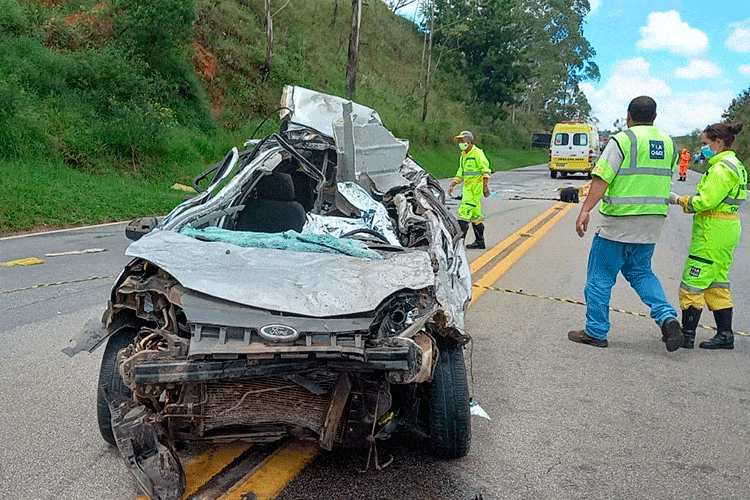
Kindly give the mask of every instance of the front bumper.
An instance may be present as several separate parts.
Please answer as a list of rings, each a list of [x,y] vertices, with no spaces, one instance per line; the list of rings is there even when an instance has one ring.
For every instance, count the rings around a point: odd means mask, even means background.
[[[338,346],[332,350],[330,346],[289,346],[266,349],[241,359],[163,359],[141,360],[132,366],[132,382],[135,386],[190,383],[210,381],[229,380],[273,375],[290,374],[312,369],[326,368],[339,371],[360,372],[379,371],[388,372],[396,372],[401,383],[408,383],[421,371],[423,362],[423,348],[410,338],[393,337],[382,341],[378,346],[363,348]]]

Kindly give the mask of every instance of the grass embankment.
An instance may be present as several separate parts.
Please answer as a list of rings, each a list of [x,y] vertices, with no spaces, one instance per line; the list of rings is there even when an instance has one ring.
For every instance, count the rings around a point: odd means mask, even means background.
[[[490,163],[492,171],[502,171],[532,165],[547,163],[548,159],[548,151],[544,149],[530,149],[503,148],[499,149],[488,147],[482,148]],[[410,152],[411,156],[434,176],[439,179],[453,177],[457,169],[460,151],[455,147],[444,146],[429,149],[417,148],[412,148]]]

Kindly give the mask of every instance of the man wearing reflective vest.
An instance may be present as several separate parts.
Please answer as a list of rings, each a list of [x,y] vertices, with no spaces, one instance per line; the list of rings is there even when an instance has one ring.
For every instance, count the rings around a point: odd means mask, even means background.
[[[469,249],[485,249],[483,216],[481,206],[482,196],[488,197],[490,193],[488,183],[491,173],[489,162],[482,150],[474,145],[474,137],[471,131],[463,131],[454,138],[462,151],[458,170],[448,190],[448,195],[452,196],[453,189],[458,183],[464,182],[461,204],[458,211],[458,218],[465,237],[468,230],[469,223],[471,223],[475,238],[473,244],[465,245]]]
[[[586,325],[584,330],[572,331],[567,335],[571,341],[606,348],[609,328],[609,302],[612,288],[620,271],[650,310],[652,319],[661,327],[662,339],[668,351],[674,351],[682,345],[683,338],[676,311],[667,300],[662,285],[651,269],[651,259],[668,211],[671,181],[677,163],[678,153],[672,138],[652,125],[656,116],[656,102],[648,96],[640,96],[630,102],[627,114],[628,129],[614,135],[605,148],[591,173],[593,181],[576,222],[576,233],[582,238],[589,227],[589,212],[601,201],[600,211],[602,219],[592,242],[587,269],[587,280],[584,292],[587,304]]]

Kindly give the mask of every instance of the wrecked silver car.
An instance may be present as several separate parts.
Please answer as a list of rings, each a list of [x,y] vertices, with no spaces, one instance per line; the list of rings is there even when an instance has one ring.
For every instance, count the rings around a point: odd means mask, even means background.
[[[317,440],[324,450],[337,446],[369,446],[401,429],[415,431],[426,438],[434,455],[444,458],[462,457],[468,452],[471,438],[469,399],[462,347],[470,340],[464,329],[464,316],[471,294],[471,277],[458,222],[444,207],[444,193],[436,181],[408,156],[408,144],[389,133],[374,110],[345,100],[298,87],[284,87],[281,131],[231,150],[223,160],[196,178],[197,195],[181,204],[160,221],[144,218],[127,228],[133,242],[125,253],[133,258],[115,282],[106,312],[64,351],[71,356],[106,342],[100,373],[97,411],[101,434],[107,442],[117,446],[144,490],[154,499],[181,498],[186,481],[173,445],[178,442],[238,439],[265,442],[291,435]]]

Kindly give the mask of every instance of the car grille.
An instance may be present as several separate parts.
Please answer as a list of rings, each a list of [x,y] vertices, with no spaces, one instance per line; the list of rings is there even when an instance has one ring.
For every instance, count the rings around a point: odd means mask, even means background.
[[[285,424],[304,427],[320,433],[328,410],[332,390],[337,380],[337,374],[330,373],[304,374],[306,379],[325,391],[322,395],[315,395],[307,389],[281,376],[269,377],[239,382],[210,382],[203,386],[204,393],[202,399],[205,403],[203,411],[203,431],[232,426],[251,426],[267,424]]]

